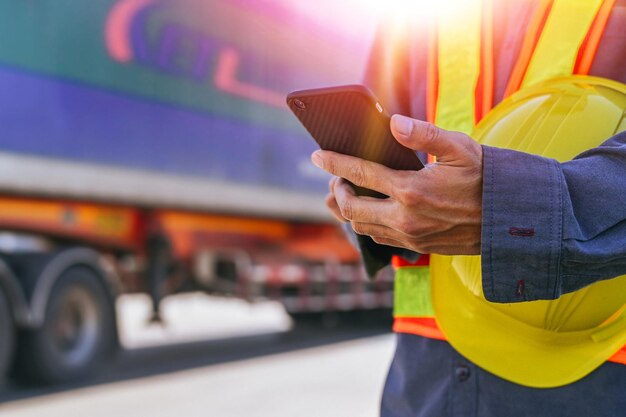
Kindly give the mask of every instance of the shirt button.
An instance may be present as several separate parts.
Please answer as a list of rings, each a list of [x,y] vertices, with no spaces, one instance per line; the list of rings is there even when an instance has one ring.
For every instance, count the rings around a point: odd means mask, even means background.
[[[469,379],[469,378],[471,374],[470,368],[464,365],[461,365],[456,368],[455,373],[458,380],[458,381],[463,382]]]

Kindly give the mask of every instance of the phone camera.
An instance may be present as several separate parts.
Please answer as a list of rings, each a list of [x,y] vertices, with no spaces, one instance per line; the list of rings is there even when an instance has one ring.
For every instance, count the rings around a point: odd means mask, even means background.
[[[301,110],[305,110],[306,108],[306,106],[304,102],[298,99],[295,99],[293,103],[294,103],[295,107]]]

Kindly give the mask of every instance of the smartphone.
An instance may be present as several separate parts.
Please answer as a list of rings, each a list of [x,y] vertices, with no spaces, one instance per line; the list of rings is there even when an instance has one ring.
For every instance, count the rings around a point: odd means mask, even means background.
[[[379,163],[396,170],[418,170],[424,167],[414,151],[403,146],[395,140],[390,129],[390,117],[371,91],[363,85],[347,85],[290,92],[287,97],[287,105],[321,148]],[[379,193],[355,187],[359,195],[382,197]]]

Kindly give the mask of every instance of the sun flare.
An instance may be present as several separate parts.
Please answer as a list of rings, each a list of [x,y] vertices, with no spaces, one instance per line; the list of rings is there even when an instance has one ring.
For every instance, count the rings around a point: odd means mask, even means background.
[[[376,15],[381,20],[385,18],[401,18],[405,19],[426,18],[437,16],[447,16],[460,15],[470,4],[474,4],[480,0],[380,0],[360,0],[355,2],[355,6],[367,9],[369,13]]]

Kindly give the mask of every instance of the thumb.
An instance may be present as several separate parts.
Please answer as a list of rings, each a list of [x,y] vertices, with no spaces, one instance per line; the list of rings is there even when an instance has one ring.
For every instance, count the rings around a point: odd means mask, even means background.
[[[438,161],[444,162],[458,159],[467,147],[466,141],[473,141],[466,135],[459,132],[449,131],[442,129],[431,123],[396,114],[391,117],[391,126],[392,134],[400,144],[411,149],[431,154],[436,156]]]

